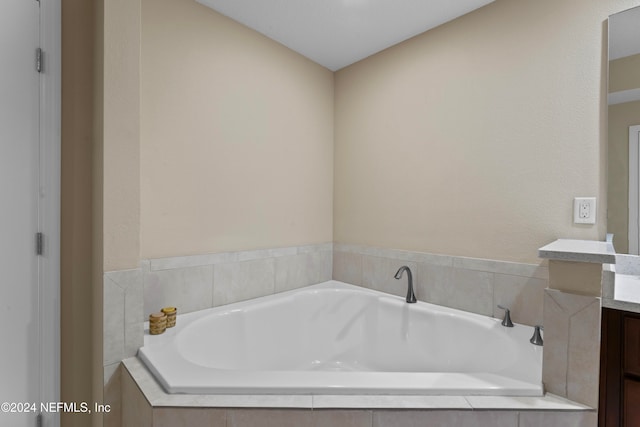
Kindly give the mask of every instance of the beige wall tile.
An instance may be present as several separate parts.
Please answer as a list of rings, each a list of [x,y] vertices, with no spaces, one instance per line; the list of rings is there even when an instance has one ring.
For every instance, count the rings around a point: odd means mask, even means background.
[[[137,355],[138,349],[144,345],[144,326],[142,322],[139,322],[128,325],[126,324],[124,334],[125,338],[124,343],[123,358],[132,357]]]
[[[600,342],[600,301],[596,300],[586,308],[576,313],[570,318],[568,356],[567,385],[567,398],[588,405],[595,408],[598,406],[599,386]]]
[[[122,373],[122,426],[148,427],[152,427],[153,419],[152,408],[142,393],[133,379],[127,371],[123,368]]]
[[[312,423],[312,427],[371,427],[373,415],[372,411],[360,410],[323,410],[313,410]]]
[[[547,289],[544,296],[544,323],[545,329],[543,335],[544,340],[543,363],[543,382],[547,391],[563,397],[567,397],[567,389],[566,385],[568,350],[569,328],[568,316],[561,306],[551,297]]]
[[[200,408],[171,408],[154,408],[153,413],[153,427],[178,427],[182,426],[189,427],[226,427],[226,409]]]
[[[110,371],[109,380],[105,382],[103,401],[105,405],[110,405],[110,411],[103,415],[104,427],[121,427],[122,419],[122,383],[123,369],[119,363],[113,373],[111,367],[105,367],[105,377],[107,377],[107,371]]]
[[[419,263],[418,270],[417,290],[416,292],[418,299],[432,303],[489,316],[493,316],[494,273],[423,263]]]
[[[179,290],[183,285],[183,280],[180,268],[171,270],[153,271],[145,271],[144,276],[144,306],[142,316],[143,321],[148,320],[149,314],[159,311],[163,307],[167,305],[166,301],[176,301]],[[182,307],[178,307],[179,313],[183,312]]]
[[[376,411],[374,414],[373,427],[441,427],[445,426],[466,427],[518,427],[518,412],[496,411],[439,411]]]
[[[125,329],[124,325],[125,311],[125,291],[112,280],[106,276],[104,277],[103,298],[104,303],[103,318],[103,365],[113,364],[122,360],[124,352],[125,338]]]
[[[148,314],[159,311],[162,307],[173,306],[178,307],[178,313],[186,313],[211,307],[213,299],[213,266],[203,266],[157,271],[144,271],[144,305],[143,320],[147,320]]]
[[[580,294],[576,294],[568,292],[565,292],[549,288],[545,291],[562,309],[566,313],[570,316],[582,310],[594,302],[596,298],[592,296],[587,296]]]
[[[327,281],[331,279],[331,272],[332,256],[330,251],[317,251],[315,252],[308,252],[294,255],[275,258],[275,291],[280,292]]]
[[[120,369],[121,362],[117,362],[112,364],[103,366],[103,384],[105,385],[111,380],[112,376],[116,375],[120,375],[119,371]]]
[[[507,307],[511,310],[511,317],[512,321],[532,326],[537,325],[541,325],[543,320],[543,308],[544,290],[548,284],[547,280],[529,277],[499,274],[495,274],[494,293],[493,316],[497,318],[502,318],[504,314],[503,310],[498,309],[497,305],[501,305]]]
[[[576,294],[597,296],[601,296],[601,284],[602,264],[597,263],[577,262],[561,261],[549,260],[549,287],[555,289]]]
[[[322,261],[321,282],[328,281],[332,280],[333,276],[333,253],[332,249],[327,251],[320,251]]]
[[[312,410],[306,410],[253,409],[240,409],[236,410],[229,410],[227,414],[227,427],[312,427]]]
[[[418,271],[416,283],[416,293],[419,300],[437,304],[443,301],[442,294],[448,288],[453,285],[453,267],[421,262],[418,265]]]
[[[597,413],[588,411],[582,412],[557,412],[535,411],[520,412],[520,422],[519,427],[597,427]]]
[[[273,258],[249,261],[219,264],[214,266],[213,305],[217,306],[267,295],[273,294],[275,290],[275,263]]]
[[[362,255],[357,253],[337,251],[334,250],[333,255],[333,279],[355,285],[362,285]]]
[[[126,325],[139,322],[141,321],[142,308],[143,304],[143,273],[141,269],[133,269],[129,270],[113,271],[105,273],[105,276],[111,280],[121,288],[125,294],[124,320]]]
[[[547,265],[511,262],[505,261],[485,259],[461,257],[453,257],[453,266],[471,270],[491,272],[509,275],[528,277],[533,277],[541,279],[548,279],[548,269]]]
[[[426,300],[433,303],[489,316],[493,316],[493,291],[494,273],[474,271],[456,268],[426,265],[419,269],[419,276],[426,272],[426,281],[421,277],[419,291],[426,294]]]
[[[592,407],[597,407],[598,399],[600,328],[600,298],[571,294],[548,288],[545,292],[544,309],[544,336],[543,379],[547,391]]]
[[[375,257],[376,256],[362,255],[362,285],[368,288],[384,292],[403,297],[407,295],[408,280],[406,271],[401,279],[395,279],[394,276],[400,267],[407,265],[412,273],[414,288],[417,281],[418,272],[417,263],[394,259]]]

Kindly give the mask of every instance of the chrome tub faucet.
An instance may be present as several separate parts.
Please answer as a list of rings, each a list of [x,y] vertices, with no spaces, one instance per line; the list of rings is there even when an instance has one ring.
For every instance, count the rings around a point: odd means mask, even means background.
[[[414,293],[413,286],[413,282],[411,270],[408,266],[401,266],[398,270],[394,276],[395,279],[401,279],[405,270],[407,273],[408,283],[408,287],[406,299],[406,303],[416,303],[417,301]]]

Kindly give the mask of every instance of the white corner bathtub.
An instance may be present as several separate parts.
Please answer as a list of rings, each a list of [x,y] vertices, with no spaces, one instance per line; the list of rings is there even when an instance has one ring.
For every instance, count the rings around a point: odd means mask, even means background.
[[[407,304],[403,298],[335,281],[330,281],[300,289],[178,316],[177,326],[160,335],[152,336],[146,331],[144,345],[137,354],[169,393],[212,394],[382,394],[542,396],[543,391],[541,380],[542,348],[529,343],[534,328],[520,325],[510,328],[502,327],[500,320],[426,303]]]

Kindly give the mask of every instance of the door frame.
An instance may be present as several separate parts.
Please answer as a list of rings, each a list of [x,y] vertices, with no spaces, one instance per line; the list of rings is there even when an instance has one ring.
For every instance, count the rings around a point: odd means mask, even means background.
[[[640,243],[640,177],[640,125],[629,126],[629,183],[628,206],[628,234],[629,254],[639,255]]]
[[[41,349],[39,362],[41,375],[40,390],[42,402],[60,402],[61,379],[60,374],[60,233],[61,213],[60,209],[61,191],[61,6],[61,0],[37,0],[40,4],[40,45],[44,56],[43,71],[40,75],[40,135],[39,139],[40,161],[40,181],[41,189],[39,202],[38,223],[40,231],[44,234],[43,256],[38,257],[40,327],[39,334]],[[59,413],[42,414],[47,426],[58,427],[60,424]]]

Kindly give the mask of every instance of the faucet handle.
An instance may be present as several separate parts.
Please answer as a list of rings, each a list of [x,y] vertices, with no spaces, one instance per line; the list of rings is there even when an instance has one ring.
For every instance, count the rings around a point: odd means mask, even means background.
[[[506,327],[514,327],[514,325],[510,317],[510,309],[501,305],[497,305],[497,307],[505,311],[505,315],[503,320],[501,324]]]
[[[543,346],[543,340],[540,333],[541,330],[544,330],[543,326],[537,324],[534,328],[534,333],[530,341],[533,345]]]

